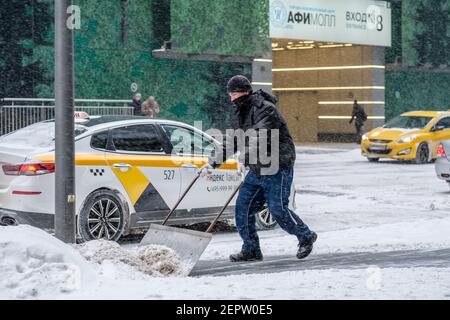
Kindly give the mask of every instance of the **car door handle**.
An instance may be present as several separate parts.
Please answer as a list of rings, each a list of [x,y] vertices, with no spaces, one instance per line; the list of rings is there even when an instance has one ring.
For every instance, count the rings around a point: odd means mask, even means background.
[[[132,166],[128,164],[114,164],[113,167],[117,169],[120,169],[122,171],[127,171],[132,168]]]
[[[182,168],[193,169],[198,169],[198,166],[197,165],[189,164],[184,164],[183,163]]]

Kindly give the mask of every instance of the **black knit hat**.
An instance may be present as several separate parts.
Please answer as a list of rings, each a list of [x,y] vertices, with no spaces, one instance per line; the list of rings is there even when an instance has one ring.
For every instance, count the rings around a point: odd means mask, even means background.
[[[237,92],[248,92],[252,91],[252,87],[250,82],[246,77],[241,75],[237,75],[230,79],[227,85],[227,89],[228,93]]]

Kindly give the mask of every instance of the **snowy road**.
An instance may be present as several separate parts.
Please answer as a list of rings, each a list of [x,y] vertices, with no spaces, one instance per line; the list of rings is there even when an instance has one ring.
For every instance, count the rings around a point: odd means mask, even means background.
[[[306,260],[300,261],[294,257],[290,256],[273,256],[266,258],[263,262],[243,263],[232,263],[228,261],[220,260],[200,261],[191,273],[193,277],[204,276],[223,276],[243,274],[264,274],[278,272],[306,270],[347,269],[362,269],[375,266],[379,268],[450,268],[450,249],[426,251],[415,250],[373,253],[372,252],[350,253],[339,253],[315,255]]]
[[[403,250],[429,250],[450,248],[450,189],[447,184],[436,178],[433,164],[417,165],[385,160],[378,163],[370,163],[360,155],[360,151],[353,145],[345,145],[338,148],[322,148],[306,146],[297,148],[298,154],[295,171],[297,214],[315,231],[319,234],[319,239],[315,245],[313,256],[317,254],[327,254],[347,252],[385,252]],[[262,250],[266,257],[288,255],[295,256],[296,239],[279,229],[260,232]],[[202,260],[227,259],[229,254],[240,249],[240,240],[237,233],[215,235],[212,243],[203,256]]]

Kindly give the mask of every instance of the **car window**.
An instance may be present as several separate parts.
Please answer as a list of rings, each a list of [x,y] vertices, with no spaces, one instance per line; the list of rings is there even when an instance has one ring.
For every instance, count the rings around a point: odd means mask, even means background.
[[[384,127],[387,128],[392,128],[413,129],[422,129],[427,126],[428,123],[433,119],[432,117],[418,116],[398,116],[388,122]]]
[[[133,126],[128,126],[115,129],[112,130],[112,142],[116,150],[116,151],[139,152],[164,152],[164,150],[158,134],[155,127],[152,125],[135,125]]]
[[[442,126],[446,129],[450,129],[450,117],[445,117],[447,118],[444,118],[438,121],[438,124],[437,122],[436,127],[441,126]]]
[[[93,135],[91,139],[91,147],[95,149],[99,149],[103,150],[107,149],[107,146],[109,131],[104,131]]]
[[[162,125],[162,126],[170,141],[173,147],[173,152],[184,155],[190,155],[213,156],[215,149],[215,144],[213,140],[207,138],[193,131],[193,130],[177,126],[169,125]]]

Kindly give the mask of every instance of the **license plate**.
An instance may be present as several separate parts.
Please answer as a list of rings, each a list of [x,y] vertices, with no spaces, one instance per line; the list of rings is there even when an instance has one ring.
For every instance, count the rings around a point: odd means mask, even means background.
[[[384,151],[388,148],[385,146],[371,145],[369,149],[375,151]]]

